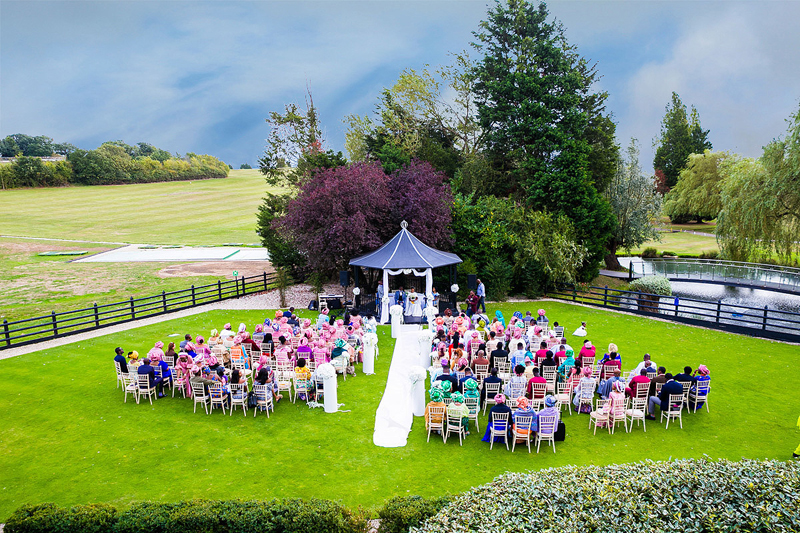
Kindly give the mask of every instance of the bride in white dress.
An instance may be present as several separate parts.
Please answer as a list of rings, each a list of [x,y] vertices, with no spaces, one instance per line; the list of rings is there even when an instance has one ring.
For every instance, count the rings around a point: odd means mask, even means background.
[[[423,316],[422,305],[421,307],[422,299],[422,295],[416,292],[412,286],[407,296],[407,304],[405,312],[406,316],[414,316],[419,317]]]

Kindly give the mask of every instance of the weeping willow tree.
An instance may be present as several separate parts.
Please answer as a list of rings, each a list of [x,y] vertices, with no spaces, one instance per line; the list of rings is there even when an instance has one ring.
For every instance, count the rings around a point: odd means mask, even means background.
[[[800,111],[791,116],[789,129],[785,138],[774,140],[764,148],[764,153],[758,160],[744,159],[729,166],[726,170],[727,175],[722,186],[721,195],[723,207],[718,220],[717,238],[724,255],[727,259],[765,261],[776,255],[781,264],[797,263],[800,250]]]

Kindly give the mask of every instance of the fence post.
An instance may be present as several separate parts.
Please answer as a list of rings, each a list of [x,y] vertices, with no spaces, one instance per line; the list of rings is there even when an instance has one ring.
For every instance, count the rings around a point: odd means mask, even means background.
[[[96,327],[99,328],[100,326],[99,322],[98,307],[96,303],[96,301],[93,306],[93,307],[95,322]]]
[[[716,317],[716,324],[719,324],[720,322],[721,301],[722,300],[718,300],[717,304]]]
[[[167,305],[166,300],[165,291],[162,290],[162,304],[163,310],[166,314],[167,310]]]
[[[240,297],[239,287],[238,282],[239,281],[238,278],[234,278],[236,290],[236,296],[237,298]]]
[[[57,319],[55,311],[51,311],[52,324],[54,337],[58,337]]]
[[[768,306],[766,305],[765,304],[762,322],[762,330],[766,330],[768,314]]]
[[[5,340],[7,347],[11,345],[10,341],[10,337],[8,323],[7,319],[3,319],[3,324]]]
[[[634,262],[632,258],[629,265],[628,274],[628,281],[631,282],[633,278],[633,268]]]
[[[195,291],[195,287],[193,284],[191,287],[192,301],[192,305],[193,307],[196,306]]]
[[[607,284],[604,288],[604,302],[603,306],[607,308],[608,285],[607,287]]]
[[[242,296],[245,296],[246,294],[246,280],[244,274],[242,277]]]
[[[268,289],[267,288],[267,274],[265,270],[263,273],[263,281],[264,289],[265,293]]]
[[[220,301],[222,300],[221,281],[222,280],[218,280],[217,284],[218,286],[218,300]]]
[[[131,295],[130,300],[130,305],[131,315],[132,319],[135,319],[135,306],[134,299]]]
[[[576,296],[577,290],[576,292],[576,287],[573,283],[572,287],[573,289],[573,301],[576,301]]]

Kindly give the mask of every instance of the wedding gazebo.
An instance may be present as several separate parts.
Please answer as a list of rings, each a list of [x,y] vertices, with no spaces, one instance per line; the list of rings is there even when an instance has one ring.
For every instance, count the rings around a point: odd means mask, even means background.
[[[426,245],[412,234],[407,228],[407,221],[402,221],[401,230],[390,240],[375,251],[351,260],[349,264],[354,267],[359,267],[383,270],[383,283],[385,294],[381,304],[380,323],[387,323],[389,319],[389,276],[401,274],[420,276],[425,276],[425,297],[429,302],[433,297],[432,293],[433,283],[432,269],[436,268],[457,265],[463,261],[455,254],[438,250]],[[451,284],[455,282],[455,270],[451,267]]]

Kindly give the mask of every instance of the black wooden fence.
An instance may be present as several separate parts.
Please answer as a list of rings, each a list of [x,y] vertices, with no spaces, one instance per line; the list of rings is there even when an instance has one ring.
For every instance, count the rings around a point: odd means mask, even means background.
[[[556,299],[570,301],[653,317],[758,337],[794,342],[800,342],[800,313],[767,307],[755,307],[687,298],[667,297],[645,293],[612,289],[605,287],[588,287],[588,291],[580,293],[575,286],[564,286],[548,295]]]
[[[201,286],[192,286],[187,289],[138,298],[134,298],[114,303],[99,305],[95,303],[92,307],[59,313],[53,312],[49,315],[13,321],[3,320],[0,336],[0,350],[66,336],[135,320],[173,312],[202,305],[240,297],[274,288],[276,284],[276,274],[264,272],[260,275],[231,279]]]

